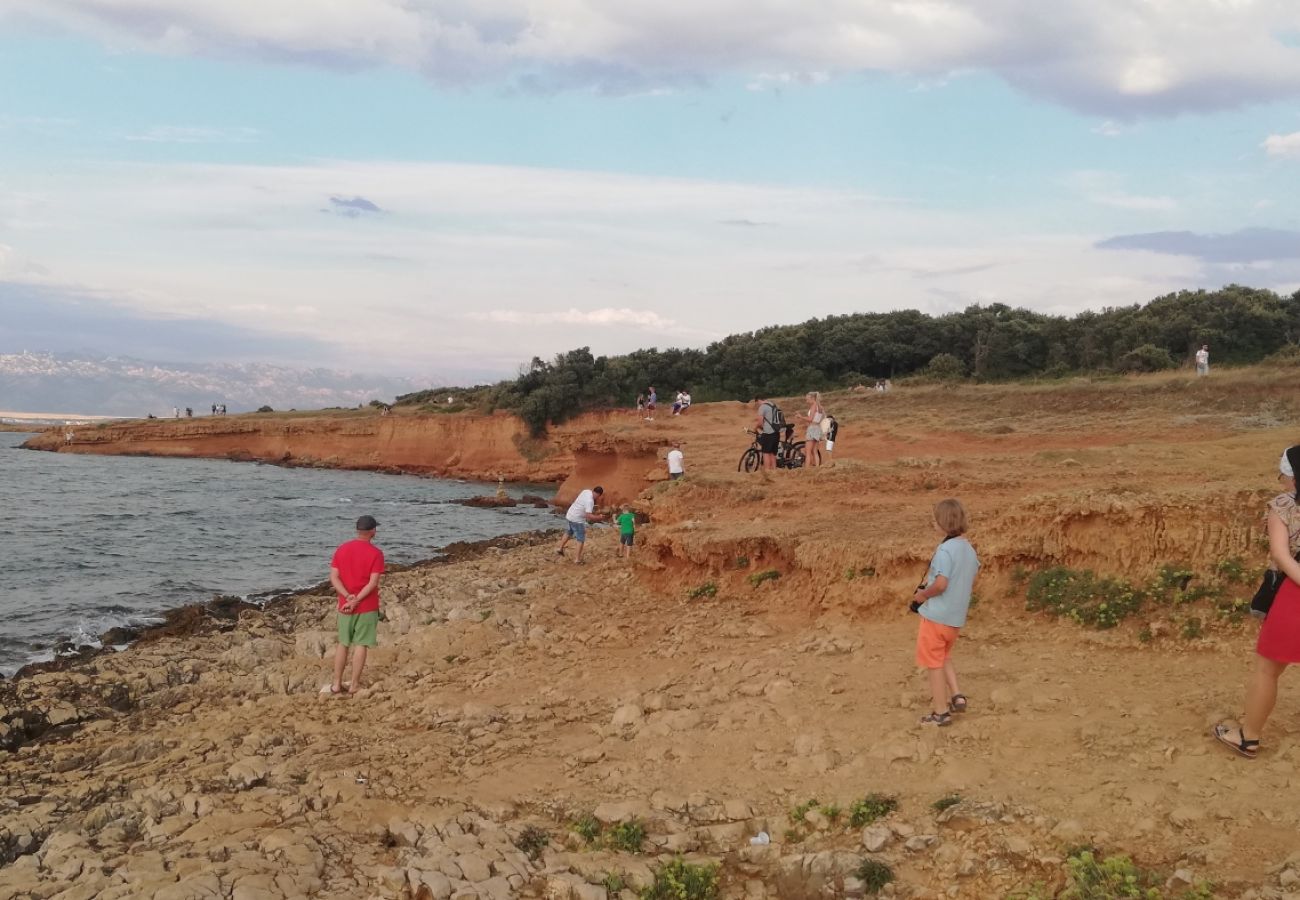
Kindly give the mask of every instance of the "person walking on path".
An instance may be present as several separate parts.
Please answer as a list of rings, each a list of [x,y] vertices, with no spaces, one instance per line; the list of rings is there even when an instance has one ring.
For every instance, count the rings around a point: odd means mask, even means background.
[[[1208,345],[1203,345],[1195,354],[1195,362],[1197,377],[1208,375],[1209,367],[1209,356]]]
[[[629,559],[635,541],[635,515],[630,508],[625,506],[616,520],[620,531],[620,558]]]
[[[384,570],[384,553],[373,543],[379,523],[372,516],[364,515],[355,522],[356,537],[340,545],[331,559],[330,582],[338,594],[337,617],[338,646],[335,651],[332,682],[328,687],[330,695],[345,693],[343,679],[350,647],[352,651],[351,681],[345,692],[353,695],[359,690],[369,648],[377,646],[377,627],[379,615],[379,583]]]
[[[670,480],[676,480],[681,478],[684,474],[684,454],[680,448],[681,443],[675,440],[672,444],[672,448],[667,455],[667,466]]]
[[[805,458],[809,466],[816,467],[822,464],[821,444],[824,434],[822,425],[825,415],[819,392],[814,391],[806,394],[806,400],[809,405],[807,414],[798,417],[809,423],[805,435]]]
[[[603,487],[598,486],[581,491],[570,506],[566,514],[567,531],[555,553],[563,558],[565,548],[570,539],[574,540],[578,547],[575,563],[582,564],[585,545],[586,527],[588,523],[604,520],[604,516],[595,512],[595,506],[604,493]]]
[[[780,437],[777,419],[776,406],[770,400],[761,398],[756,400],[757,412],[754,429],[757,436],[762,459],[762,468],[771,471],[776,471],[776,457]]]
[[[934,526],[944,537],[933,555],[925,581],[914,593],[910,608],[920,616],[916,648],[916,664],[927,670],[931,697],[931,712],[920,719],[920,724],[928,726],[948,726],[953,714],[967,711],[968,700],[960,691],[951,657],[953,647],[967,616],[974,580],[979,570],[979,561],[974,549],[964,535],[967,529],[967,518],[961,503],[955,499],[945,499],[934,507]]]
[[[1266,524],[1269,547],[1269,566],[1283,577],[1257,638],[1255,666],[1247,686],[1244,717],[1240,723],[1224,722],[1213,726],[1213,736],[1242,756],[1255,759],[1259,751],[1262,733],[1276,702],[1279,678],[1289,665],[1300,663],[1300,564],[1295,557],[1300,548],[1300,495],[1296,482],[1296,472],[1300,467],[1300,445],[1293,445],[1284,452],[1279,463],[1279,480],[1283,491],[1267,503]]]

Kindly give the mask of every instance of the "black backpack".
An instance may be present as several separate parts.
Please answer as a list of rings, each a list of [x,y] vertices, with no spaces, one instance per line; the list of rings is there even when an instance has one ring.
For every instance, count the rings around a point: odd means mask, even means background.
[[[774,402],[769,400],[767,403],[771,410],[771,415],[767,420],[773,427],[777,431],[786,426],[787,422],[783,413],[779,406]]]

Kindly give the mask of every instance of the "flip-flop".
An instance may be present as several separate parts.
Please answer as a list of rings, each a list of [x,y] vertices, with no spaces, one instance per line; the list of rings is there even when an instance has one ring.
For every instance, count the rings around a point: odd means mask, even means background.
[[[952,696],[949,703],[949,711],[955,713],[962,713],[967,711],[968,705],[968,698],[963,694],[958,693]]]
[[[951,725],[951,715],[949,712],[937,713],[932,712],[921,718],[919,724],[923,725],[932,726],[945,727]]]
[[[327,683],[321,687],[319,693],[323,695],[340,695],[345,693],[347,691],[335,689],[332,684]]]
[[[1240,727],[1229,727],[1218,723],[1212,730],[1213,736],[1222,743],[1244,758],[1253,759],[1258,755],[1260,740],[1247,740],[1244,736],[1244,730]],[[1237,738],[1233,739],[1231,735],[1233,731],[1237,731]]]

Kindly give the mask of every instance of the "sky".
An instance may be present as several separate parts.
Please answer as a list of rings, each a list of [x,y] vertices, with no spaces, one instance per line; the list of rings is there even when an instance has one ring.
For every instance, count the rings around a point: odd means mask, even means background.
[[[729,333],[834,314],[916,308],[936,315],[994,301],[1058,314],[1143,302],[1170,291],[1242,283],[1288,293],[1300,289],[1300,9],[1292,0],[274,0],[0,0],[0,351],[83,348],[109,353],[126,337],[155,358],[324,366],[457,383],[512,375],[521,363],[583,345],[602,355],[643,347],[702,346]]]

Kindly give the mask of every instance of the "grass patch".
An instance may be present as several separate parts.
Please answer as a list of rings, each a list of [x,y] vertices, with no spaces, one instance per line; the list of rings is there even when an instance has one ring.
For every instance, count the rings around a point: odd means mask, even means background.
[[[529,825],[524,828],[514,842],[515,847],[526,854],[530,860],[537,861],[550,842],[550,835],[546,830],[534,825]]]
[[[757,588],[765,582],[779,579],[782,575],[778,570],[770,569],[752,574],[747,578],[752,587]]]
[[[1067,617],[1079,624],[1098,629],[1112,628],[1142,608],[1144,594],[1127,583],[1116,579],[1099,577],[1089,570],[1073,570],[1058,566],[1035,573],[1029,580],[1025,604],[1030,611],[1045,611],[1056,617]]]
[[[633,819],[615,825],[607,832],[606,839],[608,846],[613,849],[629,853],[639,853],[646,836],[646,830],[644,824],[638,820]]]
[[[712,581],[707,581],[700,585],[687,591],[687,598],[693,600],[704,598],[712,598],[716,596],[718,592],[718,587],[716,583]]]
[[[614,896],[628,888],[626,876],[620,872],[607,872],[601,883],[609,895]]]
[[[860,828],[887,816],[898,808],[897,798],[879,793],[873,793],[853,802],[850,808],[850,826],[854,828]]]
[[[819,812],[829,820],[833,824],[837,822],[841,816],[843,812],[842,808],[838,804],[832,803],[819,806]]]
[[[569,829],[589,844],[595,843],[601,835],[603,829],[601,823],[592,814],[588,813],[580,816],[569,824]]]
[[[855,873],[862,882],[865,889],[869,894],[878,894],[885,886],[893,881],[895,877],[892,868],[887,864],[881,861],[873,859],[864,859]]]
[[[640,900],[716,900],[720,895],[720,872],[718,866],[712,864],[702,865],[689,863],[678,857],[656,870],[653,882],[640,892]]]
[[[957,794],[950,794],[936,800],[932,804],[932,808],[937,812],[942,812],[960,803],[962,798]]]
[[[802,823],[807,813],[821,805],[818,799],[813,798],[791,808],[789,814],[792,821],[796,824]]]
[[[749,567],[750,563],[749,557],[742,555],[735,557],[734,563],[734,567],[738,569],[744,569]]]

